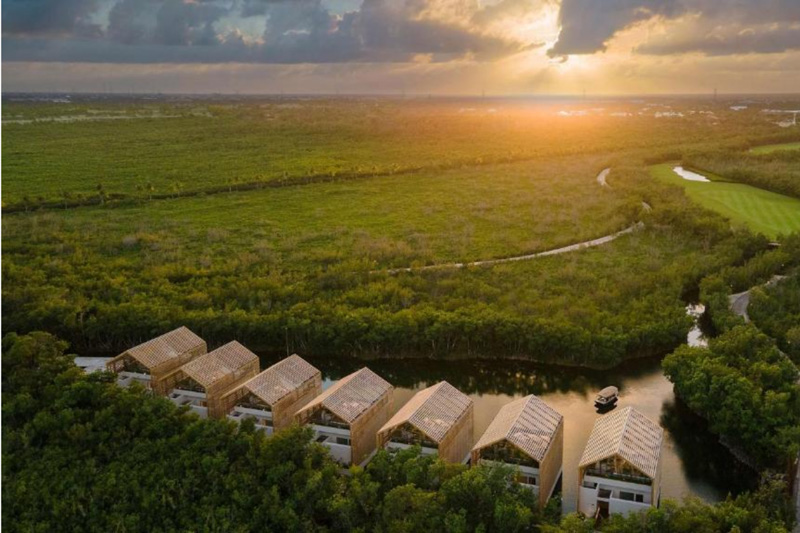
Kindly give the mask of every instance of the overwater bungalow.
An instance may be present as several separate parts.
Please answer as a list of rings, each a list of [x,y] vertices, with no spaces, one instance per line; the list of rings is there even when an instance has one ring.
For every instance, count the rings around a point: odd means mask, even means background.
[[[611,514],[627,514],[659,505],[660,492],[661,454],[664,429],[630,406],[622,410],[601,417],[596,421],[579,464],[578,481],[579,485],[578,510],[588,516],[607,516]]]
[[[259,370],[259,361],[256,355],[235,340],[189,362],[164,378],[164,384],[172,389],[168,397],[178,405],[187,405],[193,411],[203,417],[222,418],[228,413],[238,398],[236,393],[240,391],[239,386],[257,375]]]
[[[291,425],[297,411],[322,393],[322,378],[319,370],[295,354],[271,366],[241,386],[234,405],[228,416],[229,419],[240,421],[246,418],[255,418],[256,427],[271,434]]]
[[[403,449],[416,445],[420,446],[423,454],[429,455],[436,454],[446,461],[454,463],[467,462],[473,441],[473,400],[445,381],[442,381],[419,392],[394,415],[378,432],[378,446],[391,450]]]
[[[514,467],[517,471],[516,481],[537,494],[540,506],[544,506],[552,495],[562,472],[564,417],[538,397],[530,395],[503,406],[472,450],[472,464],[502,464]]]
[[[358,464],[365,464],[374,452],[376,447],[376,434],[389,418],[392,402],[393,388],[389,383],[367,368],[363,368],[338,381],[298,411],[295,416],[297,421],[302,424],[310,424],[314,429],[316,441],[327,447],[333,457],[343,465]]]
[[[120,385],[127,386],[134,382],[138,382],[151,389],[157,394],[166,395],[169,391],[164,384],[163,380],[165,376],[197,357],[207,352],[207,346],[204,340],[185,327],[181,327],[131,348],[113,358],[105,364],[107,370],[118,374],[118,381]]]

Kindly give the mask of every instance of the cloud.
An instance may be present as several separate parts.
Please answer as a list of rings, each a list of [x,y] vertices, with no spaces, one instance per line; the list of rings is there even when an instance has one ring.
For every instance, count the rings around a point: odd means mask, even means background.
[[[736,24],[711,28],[690,24],[689,28],[697,28],[698,31],[675,30],[657,38],[652,38],[635,48],[636,53],[655,55],[670,55],[696,52],[711,56],[745,54],[758,54],[777,53],[800,49],[800,25],[780,24],[770,24],[755,26],[744,26]]]
[[[92,16],[102,3],[98,0],[7,0],[2,3],[3,35],[61,35],[98,36],[101,32],[100,25],[92,21]]]
[[[491,34],[481,29],[441,18],[442,11],[433,7],[460,3],[468,15],[481,10],[476,2],[468,0],[364,0],[357,9],[334,13],[323,0],[52,0],[32,0],[45,10],[15,9],[21,2],[12,2],[9,9],[3,3],[3,59],[8,61],[171,62],[242,62],[271,63],[407,61],[419,54],[429,54],[434,62],[467,56],[479,59],[491,59],[523,51],[527,45],[514,39]],[[264,20],[262,33],[245,32],[246,21]],[[89,21],[104,17],[104,23],[92,25],[93,35],[84,30]]]
[[[104,37],[108,41],[130,45],[145,44],[174,46],[201,45],[213,45],[221,42],[213,25],[223,16],[229,12],[229,8],[215,2],[185,2],[181,0],[120,0],[113,5],[108,16],[108,28]]]
[[[561,28],[558,40],[548,52],[552,57],[573,54],[589,54],[605,50],[607,42],[618,32],[638,22],[650,19],[656,16],[670,16],[680,9],[679,0],[562,0],[559,16],[559,24]]]
[[[562,0],[559,18],[560,32],[558,40],[547,53],[552,56],[595,53],[604,51],[615,35],[639,23],[660,18],[669,26],[669,33],[677,32],[680,36],[670,35],[654,37],[634,50],[639,53],[660,55],[697,52],[715,55],[776,52],[798,48],[798,22],[800,18],[800,0],[743,0],[731,1],[709,0]],[[691,21],[691,27],[681,29],[681,23]]]

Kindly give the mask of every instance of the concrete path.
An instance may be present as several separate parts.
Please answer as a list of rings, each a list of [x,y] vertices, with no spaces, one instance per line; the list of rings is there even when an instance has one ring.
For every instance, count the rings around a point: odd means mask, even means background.
[[[747,309],[749,305],[750,297],[750,290],[748,290],[743,292],[730,295],[729,300],[731,310],[737,315],[742,317],[747,324],[751,321],[747,313]]]
[[[730,295],[729,296],[729,302],[731,310],[737,315],[742,317],[747,324],[751,321],[747,312],[750,300],[751,288],[746,291]],[[775,275],[766,283],[760,286],[768,287],[776,283],[785,278],[785,276]]]
[[[372,273],[384,272],[392,274],[396,273],[442,269],[455,269],[476,266],[487,266],[511,262],[524,261],[542,257],[561,254],[601,245],[612,241],[623,235],[628,234],[640,229],[644,228],[644,223],[639,222],[619,232],[596,239],[575,244],[556,249],[530,254],[498,259],[485,260],[463,263],[449,263],[430,265],[418,267],[397,268],[377,271],[372,271]]]

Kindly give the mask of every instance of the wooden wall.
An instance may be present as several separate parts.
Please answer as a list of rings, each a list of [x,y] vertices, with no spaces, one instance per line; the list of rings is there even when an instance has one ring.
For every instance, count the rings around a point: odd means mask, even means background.
[[[441,459],[451,463],[460,463],[466,458],[473,446],[474,432],[474,407],[471,403],[468,408],[439,444],[438,450],[438,454]]]
[[[207,353],[207,346],[205,342],[195,348],[178,356],[178,358],[167,361],[158,366],[151,369],[151,386],[155,394],[166,396],[174,387],[174,383],[170,383],[169,376],[181,367],[199,356]]]
[[[562,468],[563,458],[563,447],[564,419],[562,418],[557,428],[551,444],[539,466],[539,504],[540,508],[545,506],[551,491],[558,480],[558,475]]]
[[[273,426],[275,432],[290,426],[294,420],[294,416],[297,412],[300,409],[322,393],[322,383],[321,376],[319,373],[309,380],[277,402],[272,406]]]
[[[257,375],[260,369],[259,362],[257,358],[250,361],[234,373],[225,376],[206,389],[206,395],[209,418],[224,418],[234,406],[237,400],[241,399],[246,393],[240,386]]]
[[[170,382],[167,378],[172,374],[178,371],[180,367],[197,357],[207,353],[207,344],[203,342],[196,347],[188,351],[181,354],[176,358],[168,360],[156,366],[149,369],[151,378],[150,387],[155,394],[166,396],[172,388]],[[129,357],[136,360],[126,351],[106,363],[106,367],[109,371],[116,372],[123,371],[125,359]]]
[[[357,465],[364,461],[376,448],[377,440],[377,431],[390,419],[393,396],[393,388],[390,388],[374,405],[354,421],[350,427],[351,434],[352,464]]]

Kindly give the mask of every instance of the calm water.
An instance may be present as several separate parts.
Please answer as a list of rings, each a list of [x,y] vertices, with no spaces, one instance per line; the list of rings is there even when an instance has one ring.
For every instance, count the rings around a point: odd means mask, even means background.
[[[358,360],[307,358],[323,372],[325,388],[346,374],[366,365],[395,386],[394,410],[398,409],[418,391],[441,380],[445,380],[472,397],[475,403],[475,442],[503,405],[515,399],[532,393],[542,398],[565,417],[563,495],[565,513],[576,509],[577,466],[595,420],[599,417],[593,406],[594,394],[609,384],[620,388],[619,408],[633,406],[665,427],[662,470],[662,498],[680,498],[687,494],[694,494],[708,501],[720,501],[730,492],[734,494],[753,487],[743,481],[754,481],[756,476],[739,463],[707,430],[704,420],[691,413],[674,395],[672,385],[662,374],[659,359],[650,359],[624,363],[624,367],[607,371],[597,371],[537,365],[521,362],[499,360],[469,361],[395,360],[362,361]],[[274,363],[284,355],[262,356],[262,368]]]

